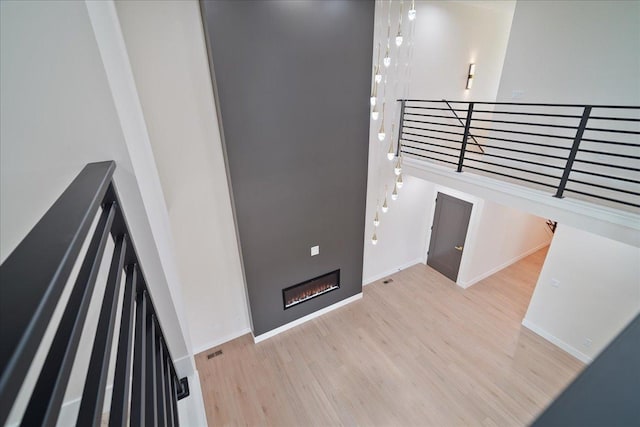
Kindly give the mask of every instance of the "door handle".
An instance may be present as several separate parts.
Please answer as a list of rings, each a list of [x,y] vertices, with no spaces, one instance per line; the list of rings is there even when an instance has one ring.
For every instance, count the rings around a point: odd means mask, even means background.
[[[459,251],[462,251],[463,250],[463,246],[455,246],[455,249]]]

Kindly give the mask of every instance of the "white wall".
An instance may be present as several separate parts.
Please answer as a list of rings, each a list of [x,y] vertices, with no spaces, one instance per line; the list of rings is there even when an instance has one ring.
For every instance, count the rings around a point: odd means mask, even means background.
[[[514,2],[468,1],[451,2],[417,1],[413,33],[405,14],[410,2],[404,1],[403,31],[406,38],[399,55],[393,39],[397,30],[397,24],[391,24],[391,50],[392,64],[388,71],[388,80],[385,127],[388,138],[382,143],[376,139],[381,119],[371,122],[363,277],[365,284],[423,259],[433,201],[432,186],[427,182],[404,175],[405,186],[400,190],[399,200],[392,202],[389,198],[390,212],[381,216],[381,224],[377,233],[378,243],[375,247],[370,242],[374,229],[372,224],[377,202],[383,203],[385,183],[392,192],[394,179],[392,163],[386,160],[392,122],[397,125],[399,112],[395,100],[401,98],[465,100],[470,99],[495,99],[506,49]],[[377,44],[381,43],[382,57],[386,46],[388,1],[376,3],[376,24],[374,37],[373,58],[375,64],[377,57]],[[467,72],[470,61],[477,64],[476,77],[472,91],[465,90]],[[392,2],[391,23],[397,23],[400,2]],[[413,49],[407,49],[412,39]]]
[[[514,91],[522,91],[517,102],[547,102],[594,104],[639,105],[640,96],[640,2],[634,1],[521,1],[517,2],[498,95],[498,101],[510,101]]]
[[[169,213],[186,306],[194,352],[199,352],[248,332],[249,324],[243,279],[221,143],[198,2],[194,1],[130,1],[116,3],[151,141],[152,147]]]
[[[527,312],[523,324],[585,362],[589,362],[613,339],[640,310],[640,248],[635,247],[560,224],[554,237]],[[558,286],[554,287],[553,280],[558,281]],[[585,340],[591,340],[590,346]]]

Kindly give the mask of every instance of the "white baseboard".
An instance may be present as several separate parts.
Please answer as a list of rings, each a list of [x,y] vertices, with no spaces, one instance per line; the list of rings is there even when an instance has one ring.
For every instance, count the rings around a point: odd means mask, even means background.
[[[423,263],[423,258],[418,258],[411,261],[394,268],[378,274],[373,275],[363,280],[363,286],[365,286],[386,277],[405,269],[413,266],[419,263]]]
[[[211,341],[194,347],[192,351],[194,355],[221,345],[227,342],[240,337],[248,333],[251,333],[251,328],[247,327],[240,330],[217,338]]]
[[[465,289],[494,274],[507,267],[536,252],[550,244],[550,241],[548,241],[528,250],[525,252],[501,264],[488,271],[477,276],[470,280],[458,283],[459,286]]]
[[[254,336],[254,343],[258,343],[292,328],[343,306],[362,298],[363,294],[361,292],[357,294],[340,301],[317,311],[293,321],[267,332],[257,336]]]
[[[592,363],[593,359],[570,345],[531,322],[527,319],[522,320],[522,325],[533,332],[555,345],[576,358],[586,364]]]

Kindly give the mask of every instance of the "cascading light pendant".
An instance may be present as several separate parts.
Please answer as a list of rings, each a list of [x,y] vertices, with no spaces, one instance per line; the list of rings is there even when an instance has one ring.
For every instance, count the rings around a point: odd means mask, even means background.
[[[382,75],[380,69],[380,43],[378,43],[377,48],[377,61],[374,74],[374,79],[377,84],[381,83],[382,79]]]
[[[411,8],[409,9],[408,14],[408,19],[411,21],[413,21],[416,17],[415,0],[412,0]]]
[[[398,30],[395,39],[395,43],[398,48],[402,45],[404,39],[401,30],[402,23],[403,9],[403,4],[401,1],[400,6],[400,12],[399,17]]]
[[[385,103],[383,103],[382,108],[382,116],[381,125],[378,134],[378,138],[380,141],[384,141],[386,134],[384,128],[384,117],[385,119],[384,113],[385,107]]]
[[[400,175],[402,170],[401,163],[401,157],[398,157],[397,163],[396,164],[394,168],[394,172],[396,176],[398,176]]]
[[[395,153],[393,143],[393,138],[395,134],[395,131],[394,124],[392,124],[392,133],[391,135],[389,148],[387,153],[387,157],[389,161],[392,161],[395,156]]]
[[[389,208],[388,206],[387,199],[387,189],[385,185],[385,196],[383,204],[381,208],[381,210],[383,213],[387,213]]]
[[[375,106],[377,101],[377,83],[374,82],[371,93],[370,100],[371,106]]]
[[[380,224],[379,216],[378,213],[378,209],[376,209],[376,213],[373,222],[374,227],[378,227]]]
[[[388,23],[387,40],[387,44],[385,56],[383,59],[383,63],[386,68],[387,68],[391,65],[390,50],[390,44],[389,46],[390,40],[390,22]]]
[[[398,189],[402,188],[404,184],[402,176],[402,174],[399,174],[396,181],[396,185]]]
[[[377,106],[373,106],[371,113],[371,116],[372,120],[377,121],[379,117],[379,113],[377,109]]]
[[[378,241],[378,239],[375,231],[374,231],[371,241],[372,245],[377,245]]]
[[[398,199],[398,193],[397,182],[394,186],[394,189],[391,195],[392,200],[394,201]]]

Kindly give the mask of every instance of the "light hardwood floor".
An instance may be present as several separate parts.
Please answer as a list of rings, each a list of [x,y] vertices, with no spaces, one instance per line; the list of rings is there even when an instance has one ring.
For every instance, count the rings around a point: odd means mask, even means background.
[[[314,425],[455,426],[461,425],[516,426],[528,424],[582,369],[583,363],[520,325],[546,253],[544,249],[465,290],[460,288],[428,266],[418,265],[395,274],[391,283],[376,282],[365,287],[362,299],[258,344],[248,335],[196,356],[209,425],[253,425],[308,426]],[[224,350],[222,355],[207,360],[207,355],[218,349]]]

